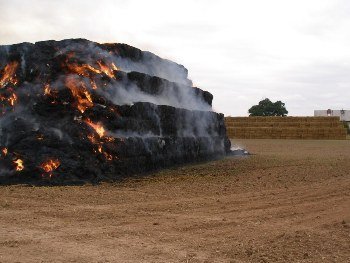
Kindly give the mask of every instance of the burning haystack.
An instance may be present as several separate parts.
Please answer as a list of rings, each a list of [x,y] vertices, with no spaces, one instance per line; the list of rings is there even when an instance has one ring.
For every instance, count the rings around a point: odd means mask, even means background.
[[[193,87],[187,76],[187,69],[180,65],[152,54],[124,44],[101,44],[82,39],[38,42],[34,44],[26,43],[0,47],[0,183],[65,184],[113,180],[171,165],[207,159],[224,155],[230,150],[230,143],[227,137],[223,115],[213,112],[211,106],[213,96],[209,92]]]

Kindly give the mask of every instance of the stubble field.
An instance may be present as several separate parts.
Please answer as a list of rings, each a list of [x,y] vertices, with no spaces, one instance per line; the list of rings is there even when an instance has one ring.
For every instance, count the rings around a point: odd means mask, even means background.
[[[0,262],[350,262],[350,140],[336,141],[258,140],[236,140],[234,144],[240,144],[254,154],[246,158],[229,157],[222,160],[164,170],[142,178],[137,178],[114,184],[104,184],[96,186],[50,187],[0,186]]]

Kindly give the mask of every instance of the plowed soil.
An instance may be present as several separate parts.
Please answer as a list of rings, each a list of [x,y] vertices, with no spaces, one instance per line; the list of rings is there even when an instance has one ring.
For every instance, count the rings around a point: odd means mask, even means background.
[[[260,140],[240,140],[234,142],[243,146],[255,155],[247,157],[229,157],[222,160],[165,170],[142,178],[136,178],[113,184],[104,184],[96,186],[52,187],[0,186],[0,262],[350,262],[350,140],[336,141]]]

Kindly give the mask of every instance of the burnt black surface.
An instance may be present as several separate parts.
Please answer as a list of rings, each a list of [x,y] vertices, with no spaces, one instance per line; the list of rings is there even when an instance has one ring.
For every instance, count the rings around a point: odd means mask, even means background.
[[[191,82],[187,78],[187,71],[183,66],[124,44],[99,44],[81,39],[71,40],[38,42],[34,44],[26,43],[8,46],[0,46],[0,81],[5,73],[5,66],[12,62],[18,63],[15,73],[16,83],[3,82],[0,91],[1,114],[0,119],[0,184],[22,183],[37,184],[79,184],[88,182],[95,183],[103,181],[115,180],[169,166],[221,157],[230,151],[230,142],[227,138],[223,115],[205,109],[210,109],[213,97],[210,93],[190,86]],[[118,69],[109,74],[86,71],[83,75],[73,71],[66,65],[74,64],[80,65],[87,64],[97,69],[97,60],[107,64],[120,62]],[[77,97],[67,85],[67,78],[73,78],[80,91],[86,91],[91,95],[92,102],[81,112]],[[159,105],[152,102],[138,102],[138,94],[149,97],[168,99],[180,106]],[[134,100],[118,104],[119,95],[118,91],[128,92],[137,90]],[[48,172],[42,168],[42,164],[52,159],[59,160],[59,166]],[[105,128],[105,133],[101,137],[89,123]],[[179,83],[163,78],[176,70],[175,78],[179,78]],[[20,159],[25,167],[17,172],[15,161]],[[51,91],[44,93],[45,85],[49,85]],[[10,100],[13,96],[17,98],[12,106]],[[159,77],[154,75],[163,67]],[[148,74],[135,71],[145,69]],[[83,92],[79,96],[86,98]]]

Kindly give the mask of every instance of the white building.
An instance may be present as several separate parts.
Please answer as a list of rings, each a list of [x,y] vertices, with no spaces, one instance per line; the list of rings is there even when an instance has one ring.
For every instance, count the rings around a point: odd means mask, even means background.
[[[336,116],[340,117],[340,119],[341,121],[350,122],[350,110],[333,110],[330,109],[326,110],[314,110],[314,116]]]

